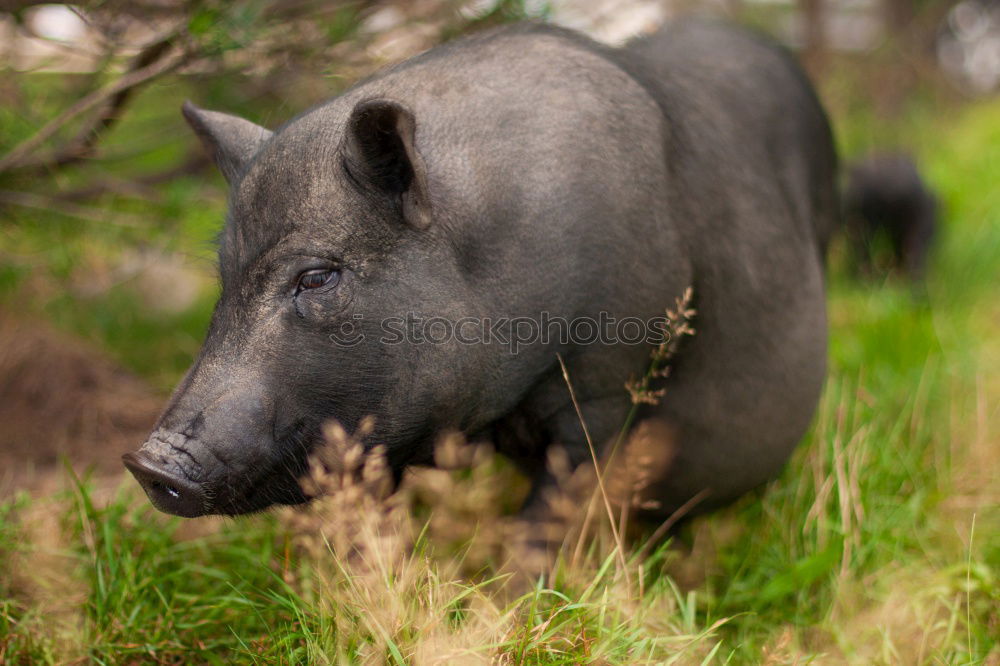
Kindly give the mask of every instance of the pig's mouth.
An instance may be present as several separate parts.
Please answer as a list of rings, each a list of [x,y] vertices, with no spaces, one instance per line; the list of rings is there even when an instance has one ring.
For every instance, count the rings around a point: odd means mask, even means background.
[[[215,465],[191,464],[195,458],[188,450],[175,446],[170,447],[181,454],[167,455],[153,453],[148,446],[123,456],[123,462],[140,484],[153,505],[162,512],[185,517],[195,517],[213,514],[224,515],[238,515],[258,512],[276,504],[290,505],[304,503],[310,499],[303,491],[299,481],[308,469],[308,455],[312,445],[306,445],[305,428],[299,426],[275,448],[282,453],[277,458],[248,465],[241,471],[237,471],[216,456]]]
[[[276,470],[248,484],[242,492],[227,491],[226,497],[216,499],[207,513],[232,516],[261,512],[275,505],[291,505],[304,503],[310,499],[302,490],[297,476],[293,476],[284,470]]]

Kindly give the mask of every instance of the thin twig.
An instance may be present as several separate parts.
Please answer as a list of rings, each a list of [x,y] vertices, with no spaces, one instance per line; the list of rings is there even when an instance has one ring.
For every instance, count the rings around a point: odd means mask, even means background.
[[[199,150],[180,163],[165,170],[121,180],[109,178],[90,183],[83,187],[55,194],[54,198],[60,201],[85,201],[109,192],[122,195],[150,199],[158,199],[154,186],[200,171],[210,164],[210,159]]]
[[[118,213],[110,213],[106,210],[100,208],[85,206],[67,202],[61,202],[55,199],[25,192],[0,191],[0,205],[4,203],[21,207],[53,212],[70,217],[103,224],[110,223],[132,228],[148,228],[147,224],[139,217]]]
[[[39,160],[38,166],[53,167],[65,166],[82,160],[91,154],[100,136],[110,130],[120,118],[123,110],[136,90],[136,85],[122,89],[111,96],[102,110],[94,116],[90,123],[80,130],[74,138],[50,157]],[[179,33],[174,29],[146,46],[135,56],[125,75],[141,70],[154,64],[168,54],[173,46]]]
[[[0,160],[0,174],[30,163],[27,158],[71,120],[114,98],[124,92],[180,67],[187,59],[189,54],[182,51],[174,57],[158,59],[147,66],[127,73],[109,84],[83,97],[47,123],[33,135],[16,146]]]

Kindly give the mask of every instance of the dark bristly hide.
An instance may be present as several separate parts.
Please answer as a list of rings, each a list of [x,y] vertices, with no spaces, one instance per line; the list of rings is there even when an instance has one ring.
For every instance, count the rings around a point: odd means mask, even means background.
[[[823,254],[836,221],[836,160],[826,115],[793,58],[762,37],[724,24],[685,20],[619,49],[605,48],[574,32],[539,24],[504,27],[452,42],[382,72],[271,132],[235,117],[186,105],[183,112],[228,179],[233,191],[220,249],[221,293],[204,346],[141,450],[125,460],[159,508],[177,514],[242,513],[306,499],[297,482],[326,422],[335,421],[352,433],[368,414],[375,418],[365,446],[381,445],[396,477],[409,465],[432,464],[435,439],[449,431],[492,442],[535,480],[529,503],[545,496],[549,452],[557,444],[570,468],[591,460],[587,435],[599,449],[615,439],[634,404],[625,386],[648,370],[652,346],[534,338],[516,348],[499,343],[388,343],[382,322],[395,317],[506,319],[656,318],[692,286],[695,334],[682,340],[667,377],[656,376],[642,394],[664,398],[643,401],[633,424],[647,434],[643,452],[657,478],[644,478],[643,510],[651,517],[667,517],[680,507],[696,512],[724,504],[774,476],[811,421],[825,373],[826,337]],[[655,465],[657,432],[669,433],[660,465]],[[572,401],[559,360],[575,391]]]

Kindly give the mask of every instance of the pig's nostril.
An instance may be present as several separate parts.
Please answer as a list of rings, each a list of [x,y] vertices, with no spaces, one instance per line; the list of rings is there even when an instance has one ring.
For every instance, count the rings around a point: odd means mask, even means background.
[[[160,465],[142,451],[123,455],[123,462],[143,488],[153,504],[162,511],[180,516],[189,517],[204,515],[210,511],[205,494],[201,486]]]
[[[151,487],[157,490],[161,489],[167,493],[171,498],[177,499],[181,498],[180,492],[173,486],[153,481],[150,484]]]

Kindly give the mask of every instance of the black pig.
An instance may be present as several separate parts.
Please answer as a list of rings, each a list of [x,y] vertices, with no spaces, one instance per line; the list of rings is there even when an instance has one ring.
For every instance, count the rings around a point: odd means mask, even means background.
[[[534,477],[536,491],[550,482],[545,470],[546,449],[559,444],[575,465],[590,459],[585,436],[560,370],[557,353],[564,359],[590,434],[598,447],[614,439],[632,404],[623,385],[649,365],[651,345],[533,338],[512,346],[455,339],[391,344],[384,322],[434,316],[445,322],[531,318],[655,318],[691,285],[695,296],[697,334],[680,347],[661,405],[644,405],[637,422],[657,421],[676,435],[670,467],[648,487],[665,516],[698,494],[700,511],[725,503],[775,475],[811,421],[824,377],[827,332],[823,272],[825,246],[837,219],[836,160],[827,119],[804,75],[789,56],[763,38],[720,24],[684,20],[620,49],[607,48],[571,31],[534,23],[505,27],[455,41],[383,71],[272,132],[233,116],[185,105],[184,114],[231,184],[230,207],[219,251],[222,289],[203,348],[142,448],[124,459],[157,508],[180,515],[238,514],[305,500],[297,482],[323,423],[334,418],[351,431],[366,414],[376,417],[370,443],[385,445],[392,470],[431,462],[435,440],[445,430],[492,441]]]
[[[854,261],[860,273],[869,274],[874,272],[879,237],[884,236],[889,245],[890,268],[903,270],[911,280],[920,281],[925,275],[928,255],[937,226],[938,207],[937,200],[922,178],[913,159],[909,155],[894,153],[881,153],[869,156],[851,166],[844,195],[844,209],[847,233]]]

